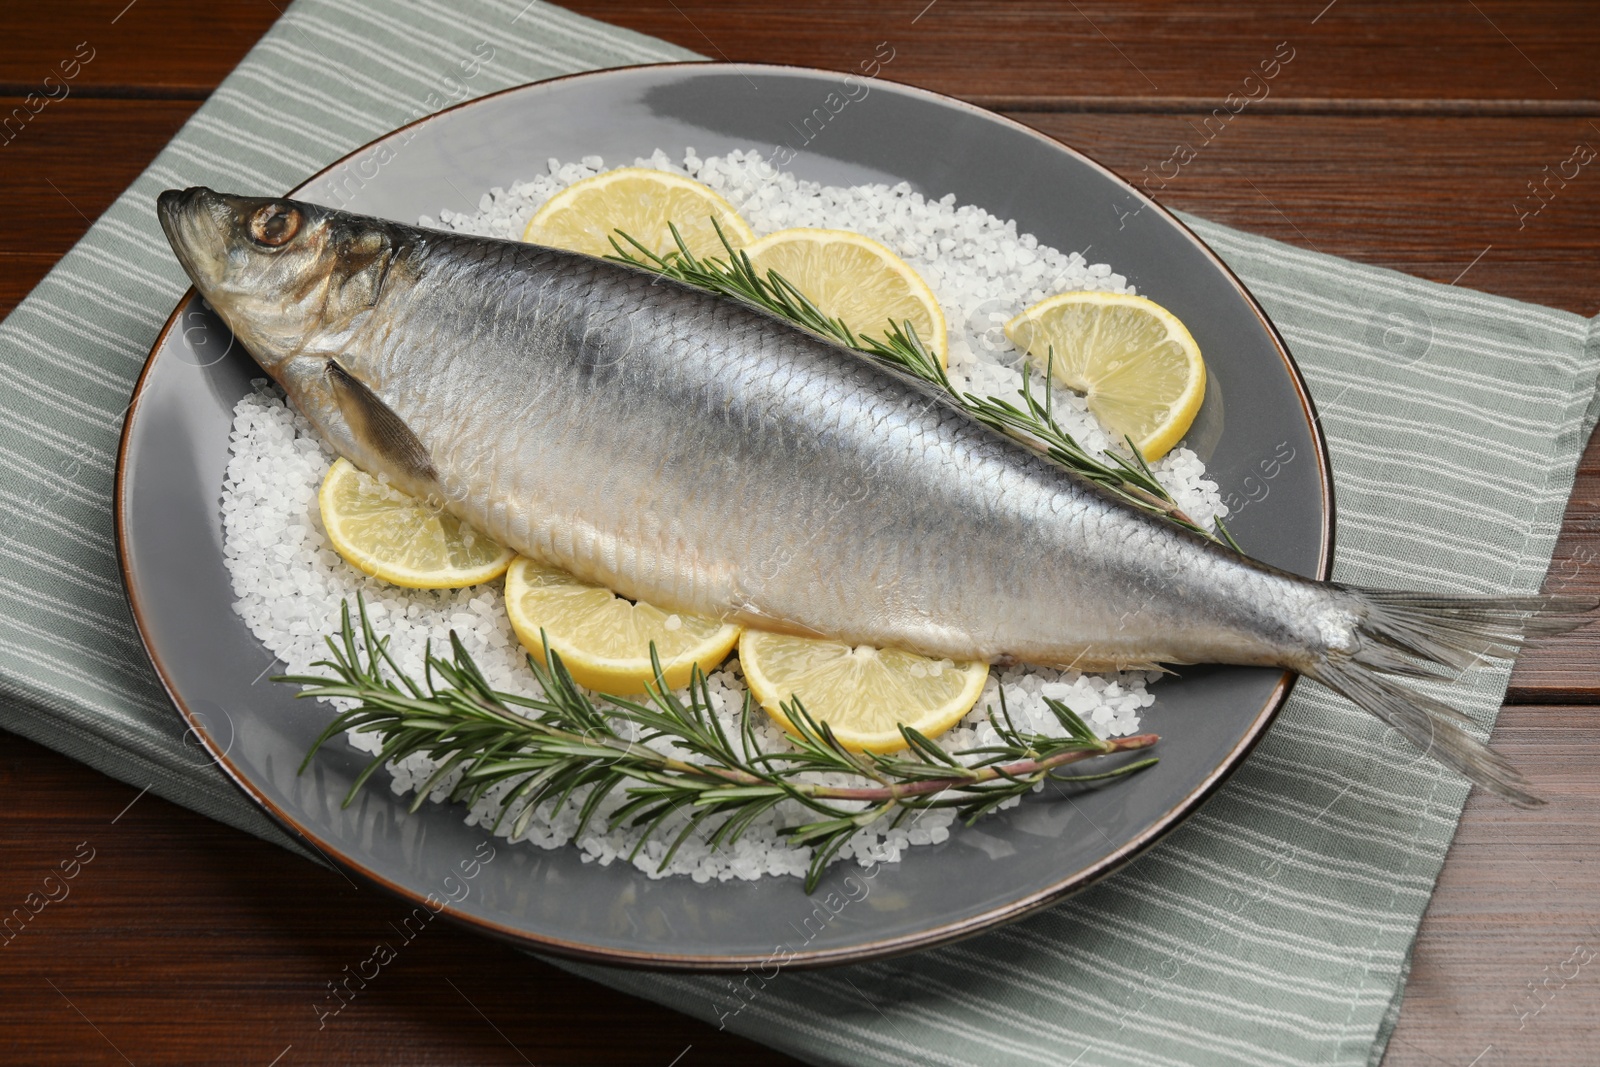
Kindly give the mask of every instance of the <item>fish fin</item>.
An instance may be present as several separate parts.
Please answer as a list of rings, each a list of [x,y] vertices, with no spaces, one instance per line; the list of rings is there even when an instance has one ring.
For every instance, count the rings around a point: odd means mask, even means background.
[[[399,471],[420,482],[435,481],[437,474],[427,450],[402,419],[366,385],[348,371],[336,360],[330,359],[327,364],[327,375],[336,401],[356,440]]]
[[[1307,672],[1309,676],[1376,716],[1404,736],[1418,752],[1460,772],[1471,781],[1521,807],[1539,807],[1546,802],[1529,791],[1527,779],[1500,754],[1469,734],[1462,726],[1469,719],[1457,709],[1399,685],[1361,663],[1347,660],[1324,663]]]
[[[1545,802],[1528,790],[1527,780],[1502,756],[1466,732],[1472,720],[1460,710],[1398,684],[1384,675],[1439,678],[1443,668],[1466,669],[1488,658],[1512,659],[1530,637],[1567,632],[1589,623],[1600,598],[1547,596],[1497,598],[1441,595],[1346,588],[1365,611],[1355,628],[1362,640],[1354,652],[1342,657],[1325,656],[1303,672],[1398,730],[1417,750],[1456,770],[1475,783],[1521,807],[1537,807]]]
[[[1465,670],[1487,659],[1513,659],[1529,638],[1568,632],[1588,624],[1600,598],[1571,596],[1483,597],[1441,595],[1383,590],[1349,589],[1365,604],[1366,616],[1359,625],[1361,633],[1377,644],[1366,644],[1356,658],[1379,670],[1405,674],[1419,674],[1417,668],[1389,650],[1395,650],[1432,664]]]

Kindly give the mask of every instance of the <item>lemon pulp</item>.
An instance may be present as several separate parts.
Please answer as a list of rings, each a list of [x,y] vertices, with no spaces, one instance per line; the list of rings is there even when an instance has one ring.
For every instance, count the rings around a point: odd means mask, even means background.
[[[933,659],[896,649],[877,649],[834,641],[746,630],[739,640],[740,663],[750,691],[780,726],[795,732],[780,704],[797,696],[813,719],[827,723],[837,739],[850,750],[888,753],[907,747],[898,727],[902,723],[932,738],[944,732],[966,715],[980,697],[988,672],[987,664]]]
[[[584,583],[565,572],[519,556],[507,572],[505,599],[509,618],[521,644],[541,663],[545,662],[541,631],[576,682],[590,689],[621,696],[641,694],[655,678],[649,650],[653,642],[669,688],[687,686],[695,666],[708,673],[728,656],[739,636],[739,627],[701,616],[668,612],[644,602],[631,602],[602,587]]]
[[[535,213],[524,232],[523,240],[599,256],[615,255],[610,239],[620,229],[656,254],[663,256],[677,248],[668,223],[674,223],[695,256],[727,259],[728,254],[712,223],[713,218],[735,249],[752,243],[755,235],[729,202],[709,187],[685,177],[648,168],[630,167],[609,171],[578,182],[554,196]],[[618,237],[625,250],[636,251]]]
[[[342,457],[334,462],[324,479],[318,497],[323,525],[335,550],[359,570],[400,586],[411,588],[457,588],[490,581],[504,573],[515,555],[444,510],[431,507],[365,473]]]
[[[1166,309],[1143,297],[1097,292],[1072,292],[1055,295],[1025,310],[1005,325],[1006,337],[1029,354],[1042,369],[1048,361],[1056,381],[1085,395],[1089,410],[1113,436],[1130,438],[1147,461],[1157,460],[1178,443],[1191,426],[1205,395],[1206,371],[1198,345],[1180,320]]]
[[[926,348],[947,366],[946,322],[936,298],[919,273],[882,244],[850,231],[808,228],[781,230],[757,240],[744,250],[763,279],[774,269],[825,313],[844,322],[855,334],[883,338],[891,321],[897,326],[909,320]]]

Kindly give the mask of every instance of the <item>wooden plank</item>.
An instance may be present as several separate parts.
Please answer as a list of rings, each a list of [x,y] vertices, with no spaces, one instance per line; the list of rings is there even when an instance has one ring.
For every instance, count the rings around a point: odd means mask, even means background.
[[[341,876],[150,795],[137,799],[138,791],[10,734],[0,733],[0,783],[7,795],[5,860],[0,865],[0,909],[37,907],[37,914],[0,935],[0,1033],[5,1034],[6,1062],[69,1067],[92,1063],[189,1063],[270,1063],[292,1046],[280,1064],[332,1063],[485,1064],[567,1063],[667,1065],[692,1045],[682,1064],[788,1065],[788,1058],[664,1008],[594,985],[513,949],[444,923],[426,926],[408,942],[394,929],[408,910],[377,890],[357,890]],[[328,983],[344,981],[347,970],[371,978],[331,1016]],[[396,955],[380,969],[367,963],[381,941]],[[47,892],[61,899],[39,905]]]
[[[1043,0],[987,4],[910,0],[865,5],[845,0],[810,0],[768,5],[731,5],[725,0],[569,0],[564,6],[723,59],[789,63],[854,71],[885,41],[895,50],[885,76],[986,103],[1038,100],[1056,106],[1101,98],[1146,99],[1163,108],[1179,97],[1190,107],[1216,107],[1234,91],[1301,100],[1393,101],[1400,109],[1415,100],[1586,101],[1600,100],[1600,73],[1588,59],[1600,44],[1600,22],[1581,0],[1524,4],[1508,0],[1387,4],[1371,0],[1183,4],[1097,0],[1065,4]],[[1271,58],[1282,41],[1293,58],[1265,88],[1240,87]]]
[[[1264,115],[1244,111],[1218,130],[1187,115],[1012,114],[1016,119],[1085,152],[1150,192],[1163,203],[1286,242],[1439,281],[1459,284],[1587,315],[1600,311],[1600,274],[1592,269],[1592,249],[1600,244],[1600,160],[1565,168],[1577,177],[1543,184],[1548,173],[1557,173],[1581,143],[1600,153],[1600,125],[1576,118],[1497,118]],[[1180,167],[1171,161],[1178,145],[1194,149],[1194,160]],[[1544,199],[1529,190],[1534,181]]]
[[[863,5],[842,0],[799,0],[786,4],[732,5],[725,0],[570,0],[572,10],[658,36],[714,57],[857,70],[886,41],[895,50],[885,76],[1000,106],[1117,107],[1132,99],[1143,110],[1209,110],[1234,91],[1265,96],[1265,108],[1339,106],[1402,111],[1429,100],[1484,101],[1483,106],[1535,112],[1555,106],[1600,115],[1600,73],[1588,59],[1600,46],[1600,23],[1585,0],[1487,0],[1472,6],[1446,0],[1396,6],[1372,0],[1217,2],[1176,6],[1155,1],[1062,3],[1040,0],[994,5],[918,0]],[[85,43],[94,56],[69,84],[75,94],[204,97],[286,6],[242,0],[89,0],[52,10],[50,19],[16,20],[0,43],[0,93],[33,92]],[[1241,86],[1274,52],[1285,41],[1294,57],[1264,89]]]
[[[288,4],[231,0],[81,0],[51,7],[47,17],[11,18],[0,38],[0,94],[19,95],[31,92],[66,97],[98,95],[203,99],[236,64]]]
[[[0,316],[7,315],[59,259],[59,253],[16,253],[0,252]]]
[[[1494,736],[1495,745],[1526,771],[1549,805],[1529,812],[1474,792],[1421,927],[1399,1023],[1384,1062],[1385,1067],[1467,1067],[1565,1067],[1596,1063],[1595,1028],[1600,1015],[1600,900],[1596,897],[1593,862],[1600,849],[1600,779],[1592,770],[1600,760],[1600,708],[1547,706],[1505,708]]]

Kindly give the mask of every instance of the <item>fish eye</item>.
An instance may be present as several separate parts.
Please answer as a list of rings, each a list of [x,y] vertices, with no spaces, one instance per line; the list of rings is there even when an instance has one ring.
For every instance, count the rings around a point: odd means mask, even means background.
[[[295,237],[301,223],[301,213],[295,208],[280,204],[269,204],[257,210],[251,218],[250,231],[252,239],[259,244],[271,247],[280,247]]]

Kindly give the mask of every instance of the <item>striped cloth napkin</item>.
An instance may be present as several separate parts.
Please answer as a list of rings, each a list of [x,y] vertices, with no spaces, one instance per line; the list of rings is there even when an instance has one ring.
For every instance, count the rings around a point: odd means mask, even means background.
[[[1247,763],[1206,807],[1130,868],[1062,905],[978,939],[892,961],[815,972],[703,977],[570,967],[589,978],[665,1003],[818,1064],[1364,1064],[1378,1061],[1397,1013],[1413,938],[1468,792],[1461,780],[1416,757],[1370,717],[1306,684]],[[381,132],[465,96],[584,69],[698,57],[663,43],[526,0],[298,0],[151,165],[0,328],[0,724],[128,781],[280,844],[291,845],[210,763],[192,760],[179,722],[144,661],[118,579],[110,505],[117,434],[132,385],[152,341],[187,283],[160,236],[151,206],[160,189],[198,184],[275,194]],[[1600,340],[1594,323],[1574,315],[1443,286],[1189,220],[1261,299],[1297,355],[1323,414],[1340,499],[1337,579],[1364,584],[1512,593],[1536,592],[1548,565],[1580,452],[1596,419]],[[1507,670],[1478,671],[1459,698],[1486,735],[1503,695]],[[445,78],[486,39],[496,51],[468,83]]]

